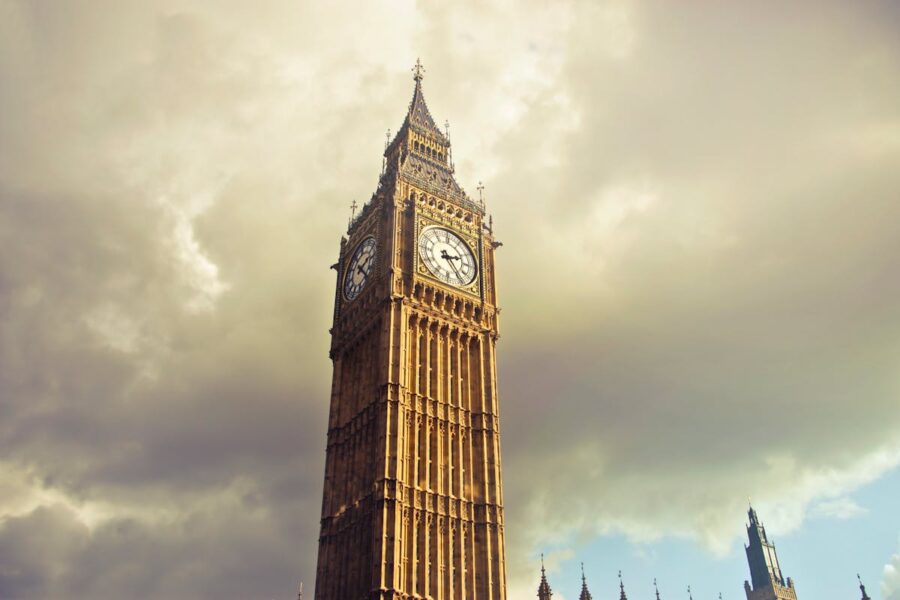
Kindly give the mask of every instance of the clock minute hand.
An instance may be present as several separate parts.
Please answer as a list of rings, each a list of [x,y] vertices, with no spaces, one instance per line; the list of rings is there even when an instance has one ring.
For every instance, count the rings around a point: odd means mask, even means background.
[[[455,260],[460,260],[460,256],[450,256],[446,250],[442,250],[441,257],[447,261],[451,266],[456,273],[458,278],[462,281],[462,276],[459,270],[456,266],[452,261]]]

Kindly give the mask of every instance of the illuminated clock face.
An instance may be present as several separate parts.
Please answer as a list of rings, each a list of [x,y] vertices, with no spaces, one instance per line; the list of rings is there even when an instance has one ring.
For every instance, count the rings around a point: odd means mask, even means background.
[[[431,227],[426,229],[420,234],[418,246],[420,255],[424,263],[433,275],[443,282],[457,286],[469,285],[475,278],[477,272],[475,259],[469,246],[458,236],[449,230],[438,227]]]
[[[369,237],[359,244],[354,253],[345,272],[343,288],[344,295],[347,300],[351,301],[357,297],[364,287],[371,274],[374,267],[376,254],[376,245],[374,237]]]

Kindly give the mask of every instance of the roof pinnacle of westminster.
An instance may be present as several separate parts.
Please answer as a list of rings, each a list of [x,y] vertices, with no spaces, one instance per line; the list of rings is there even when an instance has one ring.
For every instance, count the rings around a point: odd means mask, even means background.
[[[582,561],[581,565],[582,577],[582,587],[580,595],[578,600],[592,600],[592,597],[588,589],[586,582],[586,577],[584,571],[584,564]]]
[[[620,586],[620,600],[627,600],[627,596],[624,587],[623,579],[621,570],[619,570],[618,574]]]
[[[544,563],[544,555],[541,553],[541,578],[537,593],[539,600],[549,600],[552,596],[552,591],[546,578]]]
[[[861,600],[871,600],[866,591],[865,586],[863,583],[859,574],[857,574],[857,576],[859,583],[859,587],[861,591]]]

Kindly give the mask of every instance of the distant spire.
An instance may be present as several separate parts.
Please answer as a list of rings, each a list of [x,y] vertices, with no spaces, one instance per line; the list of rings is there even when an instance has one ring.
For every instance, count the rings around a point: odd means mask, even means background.
[[[298,596],[298,600],[303,600],[303,583],[301,580],[300,584]]]
[[[552,596],[552,591],[547,581],[545,572],[544,561],[544,556],[542,552],[541,557],[541,579],[537,593],[538,600],[550,600]]]
[[[753,590],[764,588],[773,584],[785,586],[786,581],[781,569],[774,543],[767,535],[764,525],[759,518],[757,512],[751,505],[748,510],[750,524],[747,527],[748,542],[745,546]]]
[[[589,591],[586,583],[586,579],[584,571],[584,565],[582,561],[581,565],[582,579],[582,588],[579,600],[592,600],[592,597]]]
[[[689,585],[688,584],[687,589],[689,596],[689,600],[693,600],[692,595],[691,586]]]
[[[620,585],[620,600],[627,600],[626,591],[625,593],[621,569],[620,571],[619,569],[618,574]]]
[[[655,590],[655,594],[656,600],[660,600],[660,596],[659,589],[657,584],[657,580],[658,579],[654,578],[653,582]]]
[[[865,587],[863,583],[859,574],[857,574],[858,582],[859,580],[859,585],[861,592],[861,600],[871,600],[869,596],[867,595]]]

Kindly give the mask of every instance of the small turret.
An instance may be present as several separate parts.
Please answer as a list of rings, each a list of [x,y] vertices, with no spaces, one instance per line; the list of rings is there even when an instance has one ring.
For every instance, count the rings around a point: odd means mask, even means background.
[[[544,565],[544,558],[542,553],[541,555],[541,578],[537,594],[538,600],[550,600],[552,597],[552,592],[547,580],[546,577]]]
[[[592,600],[592,597],[589,591],[586,583],[586,579],[584,571],[584,565],[585,564],[581,563],[582,579],[582,588],[579,600]]]

